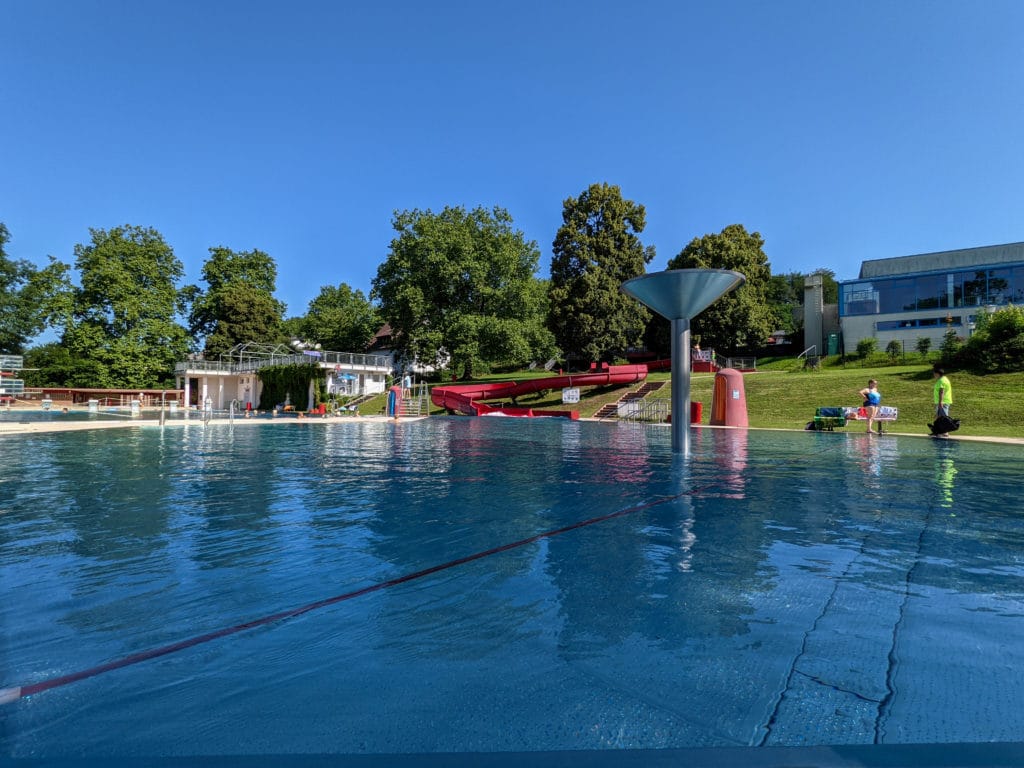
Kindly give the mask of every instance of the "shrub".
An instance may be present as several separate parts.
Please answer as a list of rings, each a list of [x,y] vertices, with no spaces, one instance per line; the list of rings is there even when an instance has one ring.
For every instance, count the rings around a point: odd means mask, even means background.
[[[866,358],[872,354],[877,350],[877,339],[873,337],[869,337],[860,340],[857,344],[856,349],[858,355],[862,358]]]
[[[895,362],[903,355],[903,348],[901,342],[894,339],[889,342],[886,348],[886,354],[889,358],[891,362]]]
[[[960,364],[979,373],[1024,371],[1024,307],[1010,305],[991,313],[980,312],[976,319],[975,333],[958,351],[957,357]]]
[[[940,348],[941,360],[944,365],[949,366],[957,366],[959,353],[963,345],[963,339],[957,335],[956,330],[950,329],[945,334]]]
[[[923,358],[927,356],[930,350],[932,341],[930,337],[918,337],[916,344],[916,350]]]

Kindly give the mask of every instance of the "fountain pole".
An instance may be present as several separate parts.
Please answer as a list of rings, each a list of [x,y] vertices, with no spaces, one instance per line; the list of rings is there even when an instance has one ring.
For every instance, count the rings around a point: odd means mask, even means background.
[[[621,287],[623,291],[671,321],[671,428],[673,452],[688,454],[690,449],[690,320],[723,295],[743,284],[745,277],[738,272],[718,269],[680,269],[647,274],[624,282]]]
[[[690,381],[691,360],[690,341],[690,319],[677,318],[671,320],[671,403],[672,425],[672,443],[674,452],[689,453],[690,431],[689,427],[691,406]]]

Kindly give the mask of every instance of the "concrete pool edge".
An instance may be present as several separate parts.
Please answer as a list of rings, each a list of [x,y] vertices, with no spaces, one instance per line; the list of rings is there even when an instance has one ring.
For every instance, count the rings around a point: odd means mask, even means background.
[[[0,422],[0,438],[6,435],[39,434],[102,429],[157,428],[161,426],[158,418],[127,418],[123,420],[98,421],[46,422]],[[221,418],[210,419],[209,426],[260,426],[298,423],[305,425],[346,423],[351,422],[396,422],[393,417],[368,415],[359,417],[347,416],[323,418],[313,417],[301,419],[293,417],[247,419],[239,416],[232,420]],[[993,436],[959,435],[949,436],[950,441],[977,442],[1024,446],[1024,438]],[[720,429],[727,430],[746,429],[752,431],[788,432],[803,432],[807,430],[776,427],[730,427],[702,424],[696,426],[700,429]],[[163,426],[171,428],[182,427],[206,427],[200,415],[188,420],[179,419],[167,420]],[[897,437],[933,439],[927,434],[895,432],[890,432],[869,439]],[[398,423],[408,423],[437,417],[419,416],[409,416],[399,418]],[[858,432],[815,432],[814,434],[848,435],[858,437],[864,436]],[[606,420],[584,418],[579,421],[608,424]],[[668,428],[667,424],[644,424],[644,426]]]
[[[168,768],[186,765],[201,768],[237,768],[241,766],[277,766],[281,768],[318,768],[322,766],[340,766],[352,768],[379,768],[396,765],[429,768],[520,768],[525,765],[541,768],[801,768],[902,768],[1007,768],[1024,764],[1024,742],[988,743],[957,743],[783,747],[720,747],[669,749],[459,753],[391,754],[226,755],[222,756],[57,758],[0,758],[0,767],[21,768],[91,768],[95,766],[113,766],[117,768]]]

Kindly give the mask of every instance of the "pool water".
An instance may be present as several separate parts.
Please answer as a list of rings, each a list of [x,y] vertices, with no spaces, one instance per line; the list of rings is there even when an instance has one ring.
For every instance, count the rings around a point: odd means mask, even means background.
[[[6,436],[0,448],[0,689],[39,683],[306,606],[308,610],[0,704],[0,754],[17,757],[224,754],[469,752],[785,745],[1014,741],[1024,730],[1024,514],[1016,487],[1024,465],[1019,447],[855,434],[696,429],[690,459],[672,455],[668,429],[548,420],[434,418],[410,423],[352,420],[129,429]]]
[[[41,408],[37,409],[10,409],[0,408],[0,426],[7,424],[30,423],[51,423],[56,425],[68,422],[93,421],[122,421],[132,416],[127,410],[119,412],[106,410],[97,412],[90,412],[80,409],[63,412],[60,408],[45,410]]]

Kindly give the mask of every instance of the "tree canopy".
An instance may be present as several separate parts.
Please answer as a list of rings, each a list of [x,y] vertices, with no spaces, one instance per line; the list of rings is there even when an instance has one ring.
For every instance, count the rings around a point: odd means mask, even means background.
[[[0,354],[22,354],[32,338],[43,330],[52,316],[59,314],[60,301],[59,296],[66,288],[67,267],[52,259],[48,266],[40,270],[27,260],[13,260],[8,257],[5,247],[11,236],[4,223],[0,222]]]
[[[281,340],[282,333],[281,324],[285,307],[273,297],[276,287],[277,267],[272,257],[260,250],[237,252],[222,246],[209,249],[210,255],[202,267],[202,276],[207,288],[190,286],[187,291],[192,304],[189,319],[190,331],[194,337],[203,338],[205,355],[212,357],[226,352],[237,344],[252,341],[264,343],[274,343]]]
[[[156,387],[170,376],[176,361],[183,359],[188,349],[187,331],[174,320],[182,299],[177,283],[183,277],[183,267],[161,235],[155,229],[127,225],[109,230],[91,229],[91,243],[74,247],[81,286],[70,290],[70,313],[61,341],[73,360],[89,366],[95,378],[90,384],[99,387]]]
[[[742,225],[734,224],[726,227],[721,233],[695,238],[667,265],[669,269],[713,268],[737,271],[746,277],[746,282],[739,288],[723,296],[691,321],[691,332],[705,348],[713,348],[729,355],[743,349],[761,347],[774,329],[775,317],[766,299],[771,277],[770,265],[763,249],[764,241],[758,232],[748,233]]]
[[[446,207],[439,213],[416,210],[394,213],[393,226],[398,235],[391,241],[389,253],[374,277],[371,297],[380,302],[381,315],[392,327],[399,352],[424,364],[446,367],[447,362],[465,377],[494,365],[517,365],[554,353],[553,338],[544,328],[544,306],[536,275],[540,254],[535,243],[526,241],[522,232],[513,229],[512,218],[505,209]]]
[[[990,311],[984,309],[977,312],[975,331],[963,345],[957,345],[950,354],[944,354],[944,362],[970,369],[979,374],[1024,371],[1024,308],[1013,304]]]
[[[638,236],[645,228],[645,206],[623,198],[619,186],[604,183],[592,185],[578,197],[566,199],[563,204],[563,222],[554,239],[549,296],[549,326],[565,355],[573,361],[597,361],[624,354],[627,349],[638,344],[651,313],[620,290],[623,281],[642,275],[655,254],[654,246],[644,246]]]
[[[319,343],[326,349],[330,350],[359,352],[366,348],[381,325],[380,312],[359,289],[353,290],[346,282],[336,286],[323,286],[317,296],[309,303],[306,315],[298,319],[297,326],[291,326],[303,340]]]

